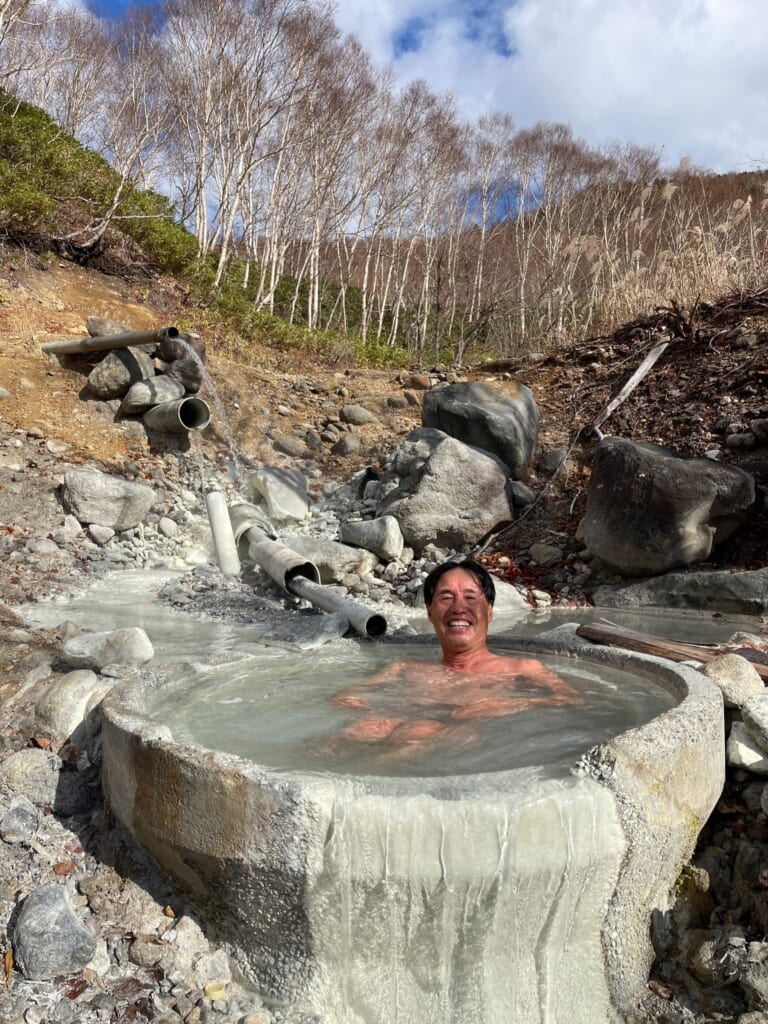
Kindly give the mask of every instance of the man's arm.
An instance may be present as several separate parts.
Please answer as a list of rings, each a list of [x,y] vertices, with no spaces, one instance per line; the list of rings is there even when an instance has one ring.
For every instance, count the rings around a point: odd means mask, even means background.
[[[367,710],[373,710],[366,694],[370,691],[395,681],[401,678],[403,671],[407,668],[408,662],[400,661],[386,666],[364,683],[338,694],[332,698],[332,703],[336,706],[350,709]]]
[[[537,659],[521,659],[513,659],[516,663],[514,674],[517,680],[522,683],[528,683],[533,689],[546,691],[547,696],[546,700],[538,694],[531,694],[531,699],[536,699],[537,703],[547,703],[551,706],[568,706],[581,702],[581,696],[577,690]]]

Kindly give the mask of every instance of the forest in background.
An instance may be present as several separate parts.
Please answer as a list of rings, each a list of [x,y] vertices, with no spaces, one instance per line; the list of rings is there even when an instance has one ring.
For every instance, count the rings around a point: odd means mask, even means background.
[[[0,85],[4,92],[0,169],[0,231],[10,238],[45,230],[81,262],[102,254],[113,233],[131,223],[140,245],[147,240],[150,220],[172,221],[189,232],[189,245],[176,239],[164,268],[198,277],[213,296],[225,295],[255,323],[259,317],[360,339],[374,349],[399,351],[415,362],[463,362],[543,351],[603,333],[657,305],[693,306],[700,298],[756,289],[765,283],[768,218],[768,174],[714,175],[690,165],[664,169],[658,152],[618,142],[598,149],[576,138],[568,125],[545,123],[519,130],[509,115],[489,114],[470,124],[459,120],[452,97],[434,93],[420,80],[398,89],[390,71],[377,69],[354,37],[343,36],[334,24],[332,7],[321,0],[166,0],[158,8],[130,10],[121,20],[103,20],[59,0],[0,0]],[[82,158],[101,187],[60,172],[61,152],[40,175],[58,183],[43,203],[19,178],[20,129],[8,123],[29,116],[28,103],[40,108],[83,147]],[[90,152],[106,160],[108,177],[87,160]],[[70,211],[66,234],[56,219],[64,207]],[[142,202],[141,195],[167,198],[167,203]],[[47,149],[59,139],[48,130]]]

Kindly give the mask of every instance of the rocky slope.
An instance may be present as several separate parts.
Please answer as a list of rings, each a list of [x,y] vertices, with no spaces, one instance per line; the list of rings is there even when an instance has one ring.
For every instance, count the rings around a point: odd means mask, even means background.
[[[41,815],[3,794],[0,804],[0,912],[10,923],[22,895],[49,882],[66,885],[76,911],[87,906],[98,931],[97,966],[40,981],[21,978],[6,940],[7,986],[0,994],[0,1023],[66,1021],[264,1024],[280,1018],[231,979],[226,964],[200,933],[192,910],[158,879],[136,850],[111,831],[98,805],[98,772],[72,743],[58,746],[38,730],[33,710],[57,661],[66,630],[31,630],[15,617],[14,606],[77,588],[117,565],[162,563],[189,567],[204,558],[189,510],[199,489],[199,466],[224,481],[232,476],[232,437],[244,467],[302,464],[315,495],[379,460],[420,422],[419,395],[427,385],[452,377],[448,368],[421,368],[401,373],[352,370],[264,351],[257,366],[244,366],[226,357],[226,341],[204,325],[174,283],[154,282],[152,289],[85,271],[66,262],[28,262],[18,251],[0,259],[0,668],[0,748],[3,758],[28,752],[39,769],[43,756],[58,756],[73,777],[72,805],[55,807],[61,793],[49,794],[54,813]],[[763,390],[768,373],[768,323],[760,295],[683,315],[678,309],[660,311],[606,339],[562,353],[485,366],[463,374],[471,379],[521,380],[531,388],[542,413],[542,449],[569,449],[568,473],[549,474],[542,463],[528,481],[538,500],[483,556],[509,579],[557,600],[571,586],[580,545],[574,534],[583,508],[594,435],[589,428],[661,334],[672,338],[666,354],[601,429],[699,454],[719,447],[725,458],[743,465],[765,486],[768,455],[749,425],[768,416]],[[47,358],[39,348],[44,342],[85,336],[85,320],[95,314],[141,329],[172,324],[198,331],[209,344],[208,369],[219,397],[211,427],[190,451],[186,441],[151,442],[131,420],[115,423],[108,407],[82,394],[88,361]],[[732,785],[702,845],[717,892],[706,897],[694,885],[697,926],[715,914],[730,938],[744,939],[732,958],[755,936],[755,913],[748,908],[766,853],[766,828],[754,779],[744,773]],[[152,484],[159,496],[146,530],[110,545],[86,535],[69,535],[58,495],[64,471],[82,465]],[[670,961],[654,981],[644,1013],[649,1021],[736,1021],[748,1008],[747,994],[715,979],[702,996],[702,977]],[[768,565],[764,513],[716,555],[723,568],[748,569]],[[338,417],[343,402],[364,402],[377,410],[374,422],[349,428]],[[530,554],[531,544],[549,542],[562,550],[561,565],[542,567]],[[746,894],[735,898],[728,884],[735,878]],[[732,869],[740,849],[746,865]],[[588,586],[572,591],[586,601]]]

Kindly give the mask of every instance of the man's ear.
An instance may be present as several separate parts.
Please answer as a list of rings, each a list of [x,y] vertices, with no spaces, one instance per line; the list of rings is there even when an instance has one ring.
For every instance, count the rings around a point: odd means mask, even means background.
[[[489,604],[488,615],[488,623],[489,621],[489,624],[493,617],[494,608],[493,604]]]
[[[432,621],[431,606],[432,608],[431,604],[425,606],[427,615],[430,622]]]

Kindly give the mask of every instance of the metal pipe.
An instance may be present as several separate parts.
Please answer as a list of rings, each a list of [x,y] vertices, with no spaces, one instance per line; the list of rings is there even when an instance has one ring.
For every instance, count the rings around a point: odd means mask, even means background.
[[[236,576],[240,574],[240,561],[228,511],[226,497],[222,491],[210,491],[204,496],[216,554],[217,564],[225,575]]]
[[[183,434],[193,429],[201,430],[208,426],[211,418],[210,409],[206,402],[199,398],[190,396],[186,396],[177,400],[156,405],[145,412],[142,418],[145,425],[152,430],[162,433]]]
[[[289,591],[328,612],[339,613],[346,617],[354,629],[362,635],[370,637],[379,637],[385,634],[387,629],[386,617],[378,613],[373,613],[362,605],[353,601],[301,576],[296,576],[287,581],[286,586]]]
[[[175,326],[166,328],[129,332],[98,337],[90,337],[70,341],[48,342],[41,346],[42,351],[57,354],[70,354],[103,351],[134,346],[159,343],[168,338],[177,338],[180,332]]]
[[[254,504],[244,501],[239,501],[229,506],[229,514],[235,539],[239,543],[248,533],[252,529],[259,531],[265,536],[275,540],[277,535],[263,510]]]
[[[357,632],[368,637],[380,637],[387,631],[387,619],[344,596],[335,593],[320,585],[320,574],[318,569],[311,561],[304,559],[274,537],[274,532],[262,510],[249,502],[238,502],[230,507],[229,513],[236,542],[248,541],[248,556],[263,569],[285,590],[309,602],[322,610],[343,615]],[[267,535],[266,529],[272,533],[271,537]]]
[[[291,582],[300,577],[320,584],[320,573],[314,563],[302,557],[279,541],[268,538],[259,530],[253,528],[248,531],[249,546],[248,551],[249,557],[269,574],[284,590],[291,592]]]

